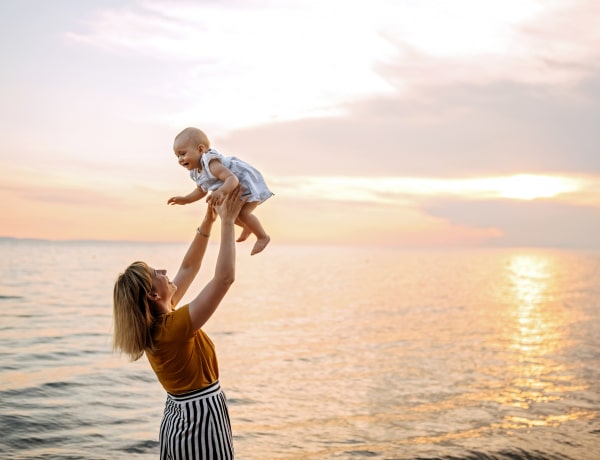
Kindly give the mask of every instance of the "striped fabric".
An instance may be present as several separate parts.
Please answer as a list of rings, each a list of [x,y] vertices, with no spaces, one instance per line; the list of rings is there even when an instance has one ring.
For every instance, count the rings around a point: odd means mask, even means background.
[[[222,391],[218,381],[205,388],[180,395],[173,395],[168,393],[164,414],[160,429],[160,460],[220,460],[233,459],[233,446],[230,422],[225,395]]]

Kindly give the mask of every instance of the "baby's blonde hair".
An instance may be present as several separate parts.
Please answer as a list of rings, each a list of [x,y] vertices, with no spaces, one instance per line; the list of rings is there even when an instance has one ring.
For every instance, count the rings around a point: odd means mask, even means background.
[[[192,142],[196,145],[197,144],[203,144],[206,148],[210,148],[210,142],[206,134],[201,130],[197,128],[193,127],[188,127],[183,130],[175,137],[175,141],[180,140],[187,140]]]
[[[114,323],[113,350],[123,352],[129,356],[132,361],[138,360],[146,350],[154,351],[154,344],[152,336],[155,319],[148,297],[152,289],[152,280],[150,267],[144,262],[137,261],[131,264],[116,280],[113,293],[113,315]]]

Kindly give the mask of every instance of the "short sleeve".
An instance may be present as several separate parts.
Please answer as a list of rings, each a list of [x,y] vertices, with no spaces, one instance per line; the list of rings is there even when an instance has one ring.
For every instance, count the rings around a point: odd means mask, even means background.
[[[216,160],[223,163],[223,159],[222,155],[213,149],[209,149],[208,151],[203,154],[201,159],[203,166],[204,171],[210,179],[217,179],[213,175],[210,170],[209,165],[211,161]]]
[[[160,330],[159,337],[161,341],[176,341],[189,340],[195,333],[189,312],[189,303],[166,315],[162,319],[162,324]]]

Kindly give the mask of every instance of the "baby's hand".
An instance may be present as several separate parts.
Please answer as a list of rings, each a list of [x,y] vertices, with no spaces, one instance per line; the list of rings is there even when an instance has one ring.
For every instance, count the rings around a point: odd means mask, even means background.
[[[182,196],[175,196],[170,198],[169,199],[167,203],[167,204],[172,205],[176,204],[181,205],[187,204],[188,202],[186,198]]]
[[[211,194],[207,199],[206,201],[212,206],[218,206],[222,204],[226,196],[227,195],[223,192],[219,190],[214,190]]]

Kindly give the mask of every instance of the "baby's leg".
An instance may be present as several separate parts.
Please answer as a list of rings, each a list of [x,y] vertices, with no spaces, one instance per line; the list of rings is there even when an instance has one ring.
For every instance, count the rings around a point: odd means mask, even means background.
[[[237,237],[236,242],[242,242],[246,240],[252,233],[252,232],[238,217],[235,222],[235,224],[241,227],[242,227],[242,232],[238,238]]]
[[[244,205],[238,217],[238,218],[250,232],[255,234],[257,240],[250,254],[253,255],[259,253],[267,246],[270,241],[270,237],[266,233],[259,220],[253,213],[260,202],[252,202]],[[244,231],[240,237],[244,236]]]

